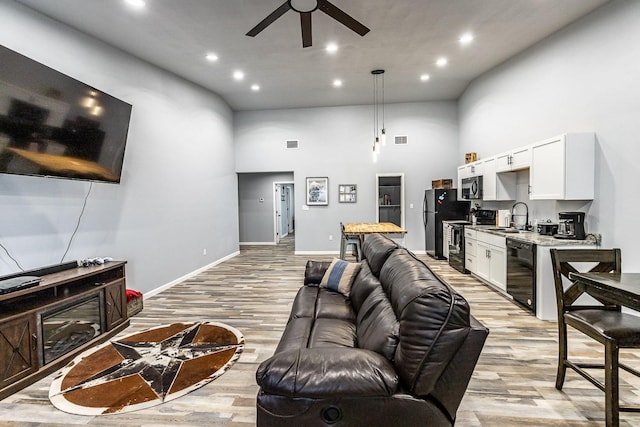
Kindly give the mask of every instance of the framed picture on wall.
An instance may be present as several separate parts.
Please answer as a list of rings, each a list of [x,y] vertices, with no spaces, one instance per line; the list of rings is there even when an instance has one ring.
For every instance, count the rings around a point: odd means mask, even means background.
[[[311,206],[316,205],[328,205],[328,177],[306,177],[306,204]]]
[[[339,187],[339,196],[338,201],[341,203],[356,203],[357,199],[357,186],[354,184],[340,184]]]

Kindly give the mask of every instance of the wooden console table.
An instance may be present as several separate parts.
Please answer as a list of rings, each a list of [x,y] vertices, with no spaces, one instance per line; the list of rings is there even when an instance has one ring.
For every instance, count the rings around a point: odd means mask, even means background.
[[[0,400],[44,377],[63,366],[80,353],[93,346],[110,338],[129,326],[127,310],[125,275],[125,261],[118,261],[96,266],[76,267],[50,274],[40,274],[36,271],[24,273],[41,276],[42,280],[37,286],[0,295]]]

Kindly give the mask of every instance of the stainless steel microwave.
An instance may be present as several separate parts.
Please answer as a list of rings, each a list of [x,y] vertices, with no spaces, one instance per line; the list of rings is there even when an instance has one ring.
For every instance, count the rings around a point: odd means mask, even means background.
[[[483,180],[483,176],[476,176],[474,177],[466,178],[462,179],[462,198],[470,200],[475,199],[482,199],[483,191],[482,192]]]

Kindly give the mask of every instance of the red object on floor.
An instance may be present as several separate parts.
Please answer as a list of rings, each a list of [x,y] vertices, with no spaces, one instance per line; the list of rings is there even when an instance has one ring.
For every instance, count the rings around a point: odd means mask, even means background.
[[[142,293],[134,290],[128,289],[126,289],[126,292],[127,302],[133,301],[131,300],[142,297]]]

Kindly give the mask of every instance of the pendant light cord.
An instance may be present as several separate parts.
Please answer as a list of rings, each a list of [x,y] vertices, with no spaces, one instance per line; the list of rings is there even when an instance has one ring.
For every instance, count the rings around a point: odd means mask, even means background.
[[[382,129],[385,130],[385,100],[384,96],[385,92],[385,78],[383,73],[382,75]]]

